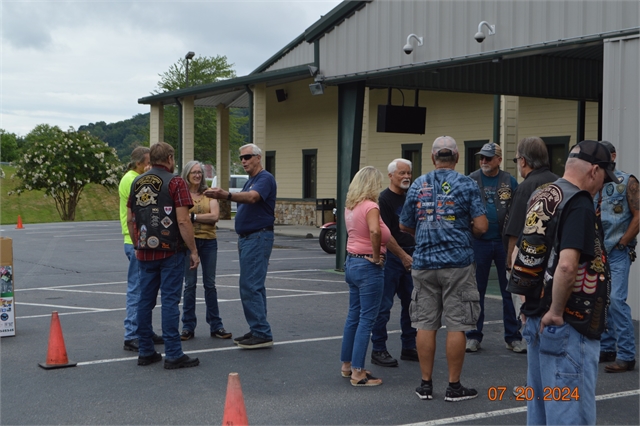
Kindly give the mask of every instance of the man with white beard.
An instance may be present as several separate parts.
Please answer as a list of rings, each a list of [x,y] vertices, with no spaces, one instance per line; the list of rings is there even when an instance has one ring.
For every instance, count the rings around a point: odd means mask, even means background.
[[[480,157],[480,168],[469,175],[478,184],[483,202],[487,211],[487,217],[489,224],[488,231],[481,236],[473,238],[473,246],[476,265],[476,278],[480,299],[481,312],[476,325],[476,329],[466,332],[467,341],[466,346],[466,352],[477,352],[483,339],[484,301],[490,271],[493,263],[495,263],[502,299],[504,334],[506,348],[517,353],[526,353],[526,343],[522,341],[522,336],[519,330],[520,326],[518,322],[511,295],[506,289],[507,284],[506,269],[506,255],[501,233],[513,194],[517,186],[517,180],[507,172],[500,170],[502,159],[502,151],[500,146],[494,143],[486,143],[476,155]]]
[[[381,218],[391,231],[392,237],[387,245],[387,258],[385,264],[383,296],[378,316],[372,330],[372,348],[371,363],[385,367],[397,367],[399,362],[389,354],[386,347],[387,335],[386,327],[390,317],[390,311],[393,305],[395,294],[400,298],[402,308],[400,320],[401,326],[401,339],[402,343],[401,360],[419,362],[416,347],[416,329],[411,326],[411,320],[409,314],[409,308],[413,286],[411,274],[412,255],[415,247],[415,240],[410,234],[400,231],[399,224],[399,216],[402,210],[406,197],[406,193],[412,182],[412,163],[408,160],[400,158],[392,161],[388,167],[388,174],[390,181],[389,187],[380,193],[379,200],[379,206]]]

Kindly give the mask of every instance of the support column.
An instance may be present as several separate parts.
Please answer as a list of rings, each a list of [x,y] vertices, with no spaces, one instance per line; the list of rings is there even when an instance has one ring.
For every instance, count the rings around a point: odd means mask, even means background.
[[[182,119],[182,154],[180,172],[182,169],[187,162],[194,160],[194,97],[186,97],[182,99],[183,110]]]
[[[586,110],[586,102],[583,100],[577,102],[577,129],[576,133],[577,137],[575,142],[577,143],[585,140]]]
[[[229,110],[224,104],[219,104],[216,108],[217,113],[216,146],[216,166],[217,186],[226,190],[229,190],[230,165],[229,136],[230,127],[229,126]],[[219,200],[220,208],[220,219],[231,219],[231,205],[229,201],[225,200]]]
[[[518,174],[517,167],[511,160],[516,156],[516,150],[518,139],[518,127],[519,101],[519,97],[515,96],[502,96],[501,102],[500,127],[500,142],[503,152],[503,160],[501,168],[509,173],[517,179],[521,179]]]
[[[266,145],[267,141],[266,134],[266,83],[262,83],[254,86],[253,91],[254,95],[253,116],[253,143],[261,148],[263,152],[263,158],[266,151]]]
[[[150,111],[150,145],[152,145],[159,142],[164,141],[164,105],[161,103],[152,103]]]
[[[338,136],[337,145],[338,149],[337,200],[337,235],[336,270],[342,270],[346,255],[346,243],[347,235],[344,220],[344,209],[346,197],[351,180],[359,169],[362,134],[364,100],[365,96],[365,85],[363,81],[349,83],[338,86]]]

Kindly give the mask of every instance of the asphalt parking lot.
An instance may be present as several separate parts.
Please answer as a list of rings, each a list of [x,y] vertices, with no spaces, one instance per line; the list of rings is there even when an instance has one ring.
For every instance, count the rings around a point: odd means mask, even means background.
[[[0,234],[13,240],[15,294],[16,336],[0,340],[1,370],[0,424],[218,424],[222,423],[228,373],[239,372],[250,424],[340,424],[526,424],[526,403],[514,400],[509,390],[526,382],[526,357],[503,348],[500,300],[487,298],[484,349],[466,357],[461,382],[480,391],[478,399],[453,403],[443,401],[447,378],[443,330],[439,334],[434,380],[434,401],[420,401],[413,391],[421,379],[418,364],[401,360],[398,369],[366,365],[385,383],[375,388],[354,388],[339,373],[341,336],[348,305],[348,291],[341,273],[334,271],[335,257],[322,252],[316,238],[277,235],[267,279],[268,313],[275,341],[273,348],[249,351],[236,348],[231,341],[211,338],[206,325],[201,281],[198,286],[198,323],[194,339],[183,343],[184,352],[201,360],[197,368],[165,371],[161,363],[139,368],[136,354],[122,350],[127,265],[118,222],[83,222],[28,225],[20,231],[5,225]],[[622,374],[606,374],[600,365],[597,392],[597,424],[640,425],[638,370]],[[248,331],[237,292],[238,268],[235,232],[220,228],[216,285],[224,327],[236,336]],[[51,312],[58,310],[69,359],[78,362],[77,367],[43,371],[37,364],[46,360]],[[394,308],[389,326],[388,351],[398,359],[400,350],[398,309]],[[160,315],[157,307],[154,313],[154,328],[160,329]],[[507,388],[502,397],[490,397],[492,390]]]

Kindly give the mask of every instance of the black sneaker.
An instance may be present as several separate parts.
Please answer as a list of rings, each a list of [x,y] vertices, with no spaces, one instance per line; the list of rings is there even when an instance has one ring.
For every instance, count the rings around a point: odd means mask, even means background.
[[[445,401],[455,402],[465,400],[476,398],[479,395],[475,389],[469,389],[461,385],[458,389],[455,389],[450,386],[447,387],[445,397]]]
[[[158,362],[162,360],[162,356],[159,352],[154,352],[154,354],[147,356],[139,356],[138,359],[138,365],[140,366],[144,366],[152,364]]]
[[[189,340],[193,338],[195,336],[193,331],[187,330],[183,330],[180,336],[180,340],[183,341]]]
[[[398,367],[398,361],[391,356],[388,351],[372,351],[371,356],[371,363],[384,367]]]
[[[241,341],[248,339],[253,336],[251,332],[249,332],[241,336],[234,339],[233,340],[234,344],[238,345]]]
[[[401,360],[403,360],[419,362],[419,358],[418,356],[417,349],[413,348],[415,349],[402,349],[401,354]]]
[[[199,365],[199,358],[191,358],[185,354],[183,356],[173,361],[165,359],[164,368],[167,369],[172,369],[187,368],[194,367]]]
[[[273,346],[273,339],[262,338],[255,336],[250,337],[242,340],[237,343],[239,347],[246,349],[256,349],[269,347]]]
[[[154,333],[152,337],[152,342],[153,340],[154,345],[162,345],[164,344],[164,340],[163,337],[158,335]]]
[[[139,346],[138,339],[132,339],[130,340],[125,340],[123,349],[129,351],[139,352]]]
[[[420,386],[415,389],[416,393],[419,398],[423,400],[429,400],[433,399],[433,394],[432,396],[433,388],[432,383],[430,383],[424,380],[422,380]]]
[[[227,332],[224,328],[221,328],[216,331],[211,332],[211,337],[214,337],[222,339],[229,339],[232,337],[232,333]]]

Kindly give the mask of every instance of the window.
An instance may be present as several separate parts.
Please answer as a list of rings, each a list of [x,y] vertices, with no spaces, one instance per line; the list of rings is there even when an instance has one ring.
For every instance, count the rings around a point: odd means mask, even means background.
[[[412,181],[418,177],[422,175],[422,143],[416,144],[402,144],[402,153],[401,157],[408,160],[412,162]]]
[[[481,149],[484,144],[489,143],[489,140],[474,140],[470,141],[464,141],[465,151],[465,175],[468,175],[474,171],[480,168],[480,156],[476,155]]]
[[[559,136],[555,137],[542,137],[547,147],[549,158],[550,168],[553,173],[559,176],[563,176],[565,167],[565,163],[568,156],[570,136]]]
[[[306,199],[315,199],[317,194],[316,190],[317,186],[317,149],[310,150],[302,150],[303,158],[303,190],[302,197]]]
[[[266,151],[265,156],[265,169],[275,177],[276,173],[276,151]]]

